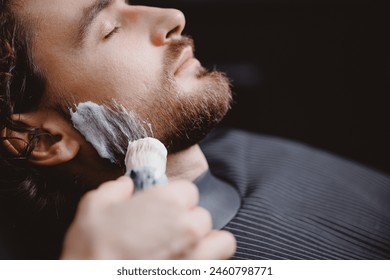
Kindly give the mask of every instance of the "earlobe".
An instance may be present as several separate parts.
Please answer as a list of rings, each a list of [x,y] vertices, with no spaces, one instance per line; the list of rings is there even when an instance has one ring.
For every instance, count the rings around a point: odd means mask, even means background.
[[[14,131],[9,129],[4,129],[1,133],[4,140],[3,144],[5,148],[10,153],[16,157],[22,156],[25,152],[28,144],[32,144],[33,148],[28,158],[30,162],[37,165],[48,166],[61,164],[72,160],[78,153],[80,148],[79,137],[70,123],[57,113],[52,111],[40,111],[31,113],[17,114],[11,117],[14,121],[22,123],[26,126],[36,128],[36,132],[31,133]]]

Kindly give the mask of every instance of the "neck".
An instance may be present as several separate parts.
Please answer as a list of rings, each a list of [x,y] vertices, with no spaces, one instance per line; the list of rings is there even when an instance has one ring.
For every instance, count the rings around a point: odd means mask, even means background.
[[[168,155],[167,160],[167,175],[170,180],[175,180],[182,179],[194,181],[197,178],[208,169],[208,164],[206,159],[202,151],[198,145],[194,145],[187,149]]]

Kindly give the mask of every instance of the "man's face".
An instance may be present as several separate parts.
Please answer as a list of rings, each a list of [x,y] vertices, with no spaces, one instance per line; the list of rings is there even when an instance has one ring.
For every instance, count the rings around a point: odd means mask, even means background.
[[[37,0],[24,2],[21,14],[34,22],[33,55],[34,62],[45,74],[49,83],[43,101],[45,105],[54,106],[66,100],[71,104],[88,101],[109,104],[114,100],[131,111],[146,125],[151,126],[155,137],[160,139],[172,151],[179,150],[197,142],[217,123],[222,119],[229,107],[231,96],[228,80],[221,74],[216,72],[208,73],[193,56],[193,41],[181,35],[186,21],[181,11],[141,6],[131,6],[123,0]]]

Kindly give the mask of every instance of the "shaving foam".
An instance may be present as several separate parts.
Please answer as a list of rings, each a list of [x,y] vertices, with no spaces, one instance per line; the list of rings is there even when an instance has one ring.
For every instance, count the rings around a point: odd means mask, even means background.
[[[114,101],[113,108],[103,105],[99,105],[93,102],[89,101],[83,103],[79,103],[74,110],[70,108],[70,114],[73,125],[95,149],[100,157],[110,160],[112,163],[122,165],[127,149],[128,142],[140,139],[148,136],[146,131],[141,122],[134,113],[128,111],[121,105]]]

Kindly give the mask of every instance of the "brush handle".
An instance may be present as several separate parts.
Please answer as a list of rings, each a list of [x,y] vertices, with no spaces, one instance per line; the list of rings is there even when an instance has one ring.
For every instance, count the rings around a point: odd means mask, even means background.
[[[156,178],[154,170],[148,167],[143,167],[131,170],[129,175],[132,180],[133,180],[136,192],[137,191],[141,191],[141,190],[149,188],[155,185],[165,184],[169,181],[168,180],[165,174],[164,175],[159,177],[160,178]]]

